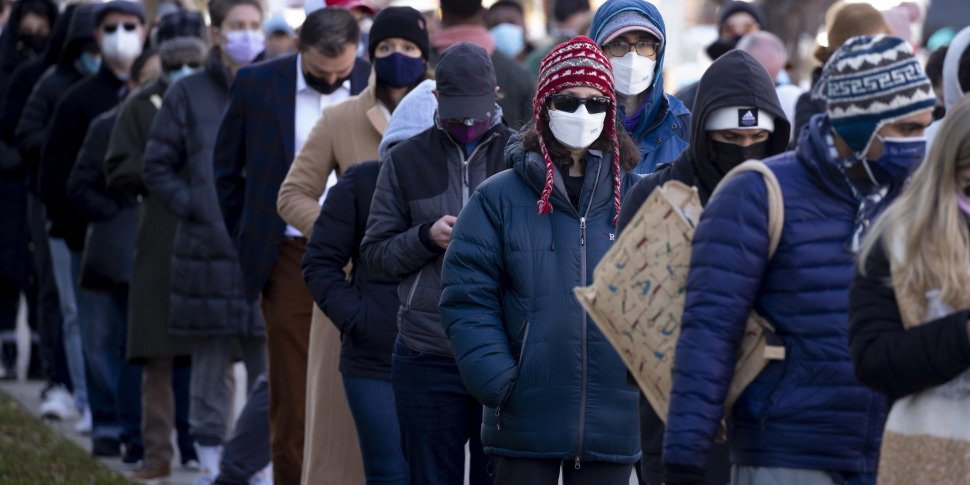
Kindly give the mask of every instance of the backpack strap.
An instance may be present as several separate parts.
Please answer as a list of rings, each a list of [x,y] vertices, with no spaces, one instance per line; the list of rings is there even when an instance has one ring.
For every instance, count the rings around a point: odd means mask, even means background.
[[[779,244],[784,222],[784,200],[779,183],[773,171],[761,161],[752,159],[744,162],[727,173],[718,184],[711,196],[711,200],[717,193],[729,180],[742,173],[754,171],[762,175],[766,187],[769,206],[768,220],[769,252],[769,260],[772,258]]]

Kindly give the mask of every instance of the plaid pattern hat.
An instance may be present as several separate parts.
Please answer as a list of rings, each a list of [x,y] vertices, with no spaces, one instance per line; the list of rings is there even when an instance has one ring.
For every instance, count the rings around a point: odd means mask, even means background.
[[[538,141],[546,167],[546,181],[538,204],[538,214],[545,214],[552,211],[552,205],[548,202],[554,183],[554,167],[546,147],[543,135],[543,114],[549,97],[564,89],[572,87],[591,87],[600,91],[611,100],[604,129],[612,142],[614,182],[614,206],[617,216],[620,210],[620,182],[619,149],[616,130],[616,98],[611,64],[597,44],[590,37],[578,36],[553,48],[543,59],[540,66],[537,91],[533,106],[533,122],[538,135]]]
[[[934,109],[936,99],[929,79],[914,56],[911,46],[900,38],[883,35],[853,37],[835,52],[826,64],[820,79],[813,92],[813,99],[826,98],[828,116],[832,128],[853,152],[857,160],[864,157],[881,126],[923,111]]]

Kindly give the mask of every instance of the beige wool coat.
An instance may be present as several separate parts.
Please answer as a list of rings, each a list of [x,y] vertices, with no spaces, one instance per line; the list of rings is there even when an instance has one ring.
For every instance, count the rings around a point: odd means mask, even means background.
[[[378,147],[388,120],[378,104],[374,87],[376,79],[372,73],[367,87],[358,95],[324,109],[290,168],[279,192],[277,207],[282,218],[309,238],[320,211],[319,199],[325,189],[329,175],[335,170],[339,177],[350,166],[358,162],[378,159]],[[306,416],[302,484],[362,484],[366,482],[354,422],[345,396],[339,371],[340,332],[314,304],[308,356]]]

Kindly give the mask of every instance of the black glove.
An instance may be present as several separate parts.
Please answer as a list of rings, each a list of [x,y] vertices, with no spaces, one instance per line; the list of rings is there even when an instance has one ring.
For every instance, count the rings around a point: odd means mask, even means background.
[[[705,477],[706,473],[706,469],[680,464],[665,464],[664,471],[664,481],[665,485],[702,485],[706,483]]]

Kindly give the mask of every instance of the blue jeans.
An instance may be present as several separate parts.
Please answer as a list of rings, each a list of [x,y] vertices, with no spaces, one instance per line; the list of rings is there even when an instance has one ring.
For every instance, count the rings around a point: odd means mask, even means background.
[[[62,318],[63,343],[76,406],[80,411],[87,407],[88,399],[84,365],[84,360],[78,316],[78,308],[75,296],[76,281],[72,267],[72,261],[71,252],[62,238],[49,238],[53,272],[57,288]]]
[[[92,415],[92,439],[108,438],[121,440],[123,433],[128,438],[140,439],[140,369],[129,368],[125,358],[128,307],[127,289],[113,291],[95,292],[74,287],[78,310],[89,404]],[[82,252],[72,251],[71,256],[74,280],[78,282],[82,256]],[[123,429],[120,417],[122,406],[128,421],[127,433]],[[118,399],[122,394],[125,398],[123,403]]]
[[[407,463],[404,457],[392,383],[386,380],[341,376],[347,400],[354,419],[368,485],[383,484],[407,485],[408,473]]]
[[[483,407],[468,393],[453,358],[412,351],[398,337],[392,356],[392,382],[405,456],[408,464],[409,482],[416,485],[448,485],[464,483],[464,446],[467,441],[470,449],[470,485],[492,485],[495,479],[485,470],[489,461],[480,442]]]

